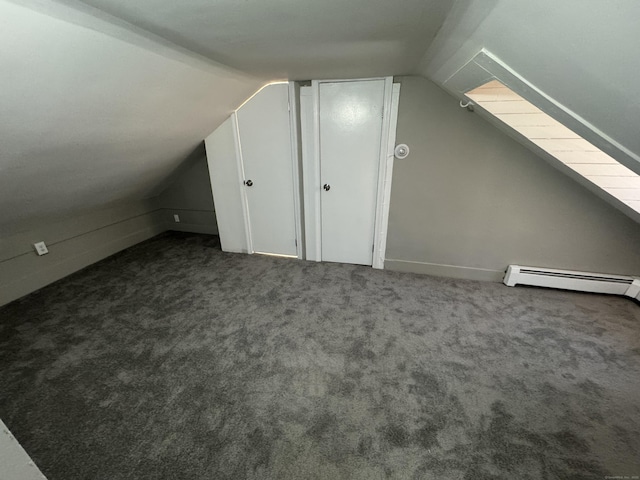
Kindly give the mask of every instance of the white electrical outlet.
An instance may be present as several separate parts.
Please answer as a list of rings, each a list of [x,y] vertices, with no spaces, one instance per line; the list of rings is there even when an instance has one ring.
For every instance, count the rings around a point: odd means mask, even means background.
[[[181,222],[180,221],[179,215],[178,214],[174,214],[173,217],[174,217],[174,221],[177,223]]]
[[[33,244],[36,251],[39,256],[40,256],[44,255],[48,253],[48,250],[46,245],[45,242],[40,242]]]

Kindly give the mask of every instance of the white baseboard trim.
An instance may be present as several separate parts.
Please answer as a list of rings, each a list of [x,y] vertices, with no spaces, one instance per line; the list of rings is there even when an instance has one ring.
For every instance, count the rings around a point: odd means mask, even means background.
[[[390,270],[402,272],[414,273],[462,279],[501,282],[504,276],[504,271],[478,268],[420,262],[390,259],[385,259],[384,268]]]

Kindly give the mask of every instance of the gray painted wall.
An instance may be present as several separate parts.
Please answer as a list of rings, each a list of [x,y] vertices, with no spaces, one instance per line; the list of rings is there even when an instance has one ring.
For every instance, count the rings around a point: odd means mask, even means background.
[[[161,194],[158,198],[162,216],[166,229],[199,233],[212,234],[218,234],[218,231],[206,155],[203,144],[191,156],[174,174],[171,183]],[[180,223],[176,223],[173,217],[174,213],[180,216]]]
[[[640,275],[640,226],[532,153],[477,115],[460,108],[457,100],[433,83],[421,77],[398,77],[402,83],[396,143],[407,143],[412,151],[406,160],[396,160],[394,167],[385,268],[479,279],[499,280],[508,263],[618,274]]]
[[[11,235],[0,239],[0,305],[8,303],[119,251],[152,237],[165,230],[157,204],[156,199],[123,203],[51,222],[31,222],[22,224],[20,229]],[[43,256],[37,256],[31,244],[43,240],[48,245],[49,253]]]
[[[12,225],[11,229],[4,229],[0,240],[0,305],[8,303],[60,279],[74,272],[169,229],[205,233],[217,233],[215,214],[204,147],[200,146],[173,174],[168,186],[159,197],[138,201],[120,202],[104,208],[86,211],[81,214],[57,218],[46,221],[42,217]],[[43,241],[48,245],[49,253],[38,257],[33,248],[33,243]],[[177,224],[173,221],[173,213],[179,214],[181,222]]]

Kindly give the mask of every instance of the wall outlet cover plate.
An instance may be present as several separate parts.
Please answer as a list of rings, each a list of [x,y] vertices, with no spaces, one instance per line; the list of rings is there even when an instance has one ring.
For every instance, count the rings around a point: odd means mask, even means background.
[[[48,249],[46,246],[45,242],[39,242],[34,244],[34,247],[38,255],[41,256],[48,253]]]

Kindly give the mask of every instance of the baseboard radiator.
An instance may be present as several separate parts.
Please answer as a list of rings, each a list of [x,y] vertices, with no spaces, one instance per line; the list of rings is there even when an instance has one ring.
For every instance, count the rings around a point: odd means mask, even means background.
[[[599,293],[624,295],[635,299],[640,300],[640,278],[633,277],[553,269],[513,265],[509,265],[503,281],[506,286],[514,286],[518,284],[554,288]]]

